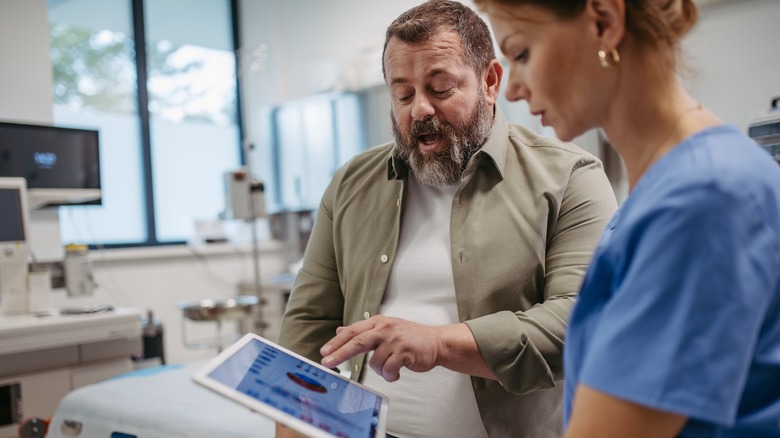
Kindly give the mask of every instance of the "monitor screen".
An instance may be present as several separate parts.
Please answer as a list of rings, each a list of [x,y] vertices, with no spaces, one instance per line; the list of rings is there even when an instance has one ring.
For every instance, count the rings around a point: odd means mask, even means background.
[[[8,188],[0,187],[0,242],[26,241],[24,222],[24,209],[22,201],[22,193],[20,189]]]
[[[99,142],[98,131],[92,130],[22,124],[0,122],[0,177],[24,177],[27,181],[27,186],[31,194],[38,190],[89,190],[94,191],[100,189]],[[56,204],[82,203],[83,199],[69,203],[66,199]]]

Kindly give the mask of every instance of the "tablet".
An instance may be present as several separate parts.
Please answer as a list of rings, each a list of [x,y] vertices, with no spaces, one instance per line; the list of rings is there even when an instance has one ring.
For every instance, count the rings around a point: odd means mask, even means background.
[[[302,434],[319,438],[345,437],[385,438],[388,401],[385,396],[255,334],[249,333],[225,350],[192,376],[194,381],[229,398]]]

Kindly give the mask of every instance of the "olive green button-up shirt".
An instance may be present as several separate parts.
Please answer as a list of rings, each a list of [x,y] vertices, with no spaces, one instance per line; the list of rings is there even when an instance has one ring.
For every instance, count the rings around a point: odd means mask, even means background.
[[[453,201],[451,216],[451,257],[459,319],[469,325],[482,355],[500,381],[471,377],[483,424],[490,436],[534,437],[561,436],[562,418],[562,349],[566,323],[592,253],[603,229],[616,208],[615,196],[598,159],[571,144],[539,136],[523,127],[510,125],[498,109],[490,138],[469,162]],[[319,348],[334,335],[336,328],[375,315],[381,304],[397,248],[408,168],[402,161],[393,157],[393,143],[373,148],[353,158],[336,172],[322,199],[305,255],[282,322],[278,343],[319,362]],[[363,371],[365,354],[350,361],[352,378],[359,379]]]

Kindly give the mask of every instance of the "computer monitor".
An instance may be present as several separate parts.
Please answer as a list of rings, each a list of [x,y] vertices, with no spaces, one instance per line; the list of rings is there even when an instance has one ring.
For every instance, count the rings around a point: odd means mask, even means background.
[[[24,178],[0,178],[0,314],[14,314],[25,313],[27,309],[27,289],[28,271],[27,267],[29,251],[28,243],[29,235],[29,220],[27,203],[26,182]]]
[[[99,132],[94,130],[58,127],[4,122],[0,122],[0,177],[21,177],[26,179],[31,209],[46,206],[89,204],[99,204],[101,200],[101,190],[99,155]]]

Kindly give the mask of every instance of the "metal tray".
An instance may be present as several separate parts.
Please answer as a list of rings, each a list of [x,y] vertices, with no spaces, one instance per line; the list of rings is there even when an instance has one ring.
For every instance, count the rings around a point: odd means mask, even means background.
[[[236,296],[227,299],[219,300],[207,299],[196,301],[179,303],[178,307],[182,310],[184,316],[188,319],[195,321],[221,321],[241,319],[251,315],[252,307],[258,303],[258,298],[253,296]]]

